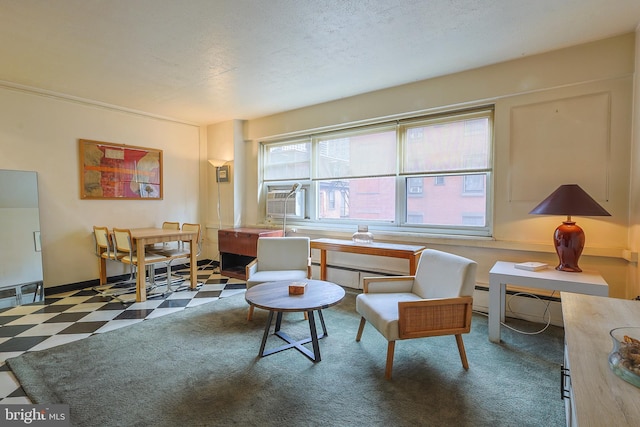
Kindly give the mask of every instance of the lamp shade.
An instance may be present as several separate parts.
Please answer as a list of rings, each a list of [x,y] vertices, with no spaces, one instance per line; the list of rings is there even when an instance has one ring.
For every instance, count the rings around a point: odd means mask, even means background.
[[[217,167],[223,166],[227,161],[222,159],[209,159],[208,161],[212,166]]]
[[[562,185],[533,209],[529,214],[554,215],[567,215],[567,220],[557,227],[554,234],[554,245],[560,261],[555,270],[571,272],[581,272],[578,262],[585,244],[585,235],[582,229],[571,219],[571,215],[590,216],[611,216],[608,212],[575,183],[567,185]]]
[[[600,216],[609,216],[611,215],[577,184],[562,185],[534,208],[529,214],[558,215]]]

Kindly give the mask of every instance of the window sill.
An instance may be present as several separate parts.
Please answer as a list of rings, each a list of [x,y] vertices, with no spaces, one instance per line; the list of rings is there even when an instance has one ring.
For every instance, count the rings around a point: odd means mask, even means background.
[[[392,243],[421,244],[428,246],[429,244],[438,245],[463,246],[477,248],[545,253],[556,253],[550,243],[538,243],[498,240],[492,237],[448,235],[438,235],[423,233],[401,231],[395,232],[370,230],[374,235],[374,240]],[[355,230],[335,229],[307,224],[291,224],[287,221],[287,235],[301,234],[313,238],[333,238],[350,240]],[[583,252],[582,256],[592,256],[624,259],[630,262],[637,262],[638,254],[624,248],[602,247],[596,247],[586,246]],[[267,228],[280,228],[272,224],[260,224],[259,226]]]

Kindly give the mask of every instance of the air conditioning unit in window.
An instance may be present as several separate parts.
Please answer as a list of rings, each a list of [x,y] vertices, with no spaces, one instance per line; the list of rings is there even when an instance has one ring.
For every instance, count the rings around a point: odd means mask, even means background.
[[[267,193],[266,207],[267,215],[268,217],[277,218],[283,218],[285,211],[285,200],[286,202],[286,212],[287,218],[304,218],[305,214],[305,190],[301,189],[290,196],[287,201],[287,196],[290,192],[290,190],[272,190]]]

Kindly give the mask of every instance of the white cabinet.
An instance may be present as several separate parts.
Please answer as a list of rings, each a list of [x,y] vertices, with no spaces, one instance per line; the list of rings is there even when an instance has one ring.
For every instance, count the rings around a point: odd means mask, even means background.
[[[566,342],[564,348],[564,360],[561,375],[561,394],[565,405],[566,425],[569,427],[577,426],[575,419],[574,409],[572,402],[574,398],[572,385],[571,387],[570,365]]]
[[[565,335],[565,365],[569,370],[569,378],[564,378],[563,385],[569,398],[565,398],[567,426],[637,426],[640,421],[640,389],[616,376],[609,367],[608,356],[613,347],[613,342],[609,334],[610,330],[622,326],[640,326],[640,302],[604,297],[562,292],[561,296]]]

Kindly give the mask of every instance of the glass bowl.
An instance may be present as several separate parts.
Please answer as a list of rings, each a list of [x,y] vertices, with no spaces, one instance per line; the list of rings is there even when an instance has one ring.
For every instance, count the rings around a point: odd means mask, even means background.
[[[610,367],[615,374],[624,380],[640,388],[640,327],[621,327],[610,330],[610,335],[613,341],[613,348],[608,358]]]

